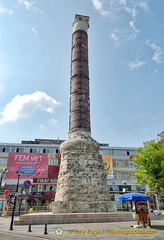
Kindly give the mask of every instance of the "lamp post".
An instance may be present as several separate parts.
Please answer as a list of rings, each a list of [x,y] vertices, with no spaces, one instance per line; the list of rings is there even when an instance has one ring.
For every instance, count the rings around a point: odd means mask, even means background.
[[[15,211],[17,198],[18,192],[19,183],[20,175],[25,172],[18,172],[20,171],[16,172],[18,175],[17,183],[15,195],[13,208],[12,215],[11,219],[10,228],[9,230],[13,230],[14,215]]]
[[[124,181],[121,183],[123,184],[123,188],[122,189],[123,193],[126,193],[127,190],[126,185],[127,187],[127,183],[128,182]],[[128,202],[126,200],[127,210],[129,210],[128,206]]]
[[[4,168],[1,173],[0,184],[0,189],[2,185],[2,181],[4,176],[7,172],[7,168]]]
[[[125,194],[126,190],[126,185],[127,185],[126,181],[123,181],[122,183],[123,185],[123,189],[122,190]]]

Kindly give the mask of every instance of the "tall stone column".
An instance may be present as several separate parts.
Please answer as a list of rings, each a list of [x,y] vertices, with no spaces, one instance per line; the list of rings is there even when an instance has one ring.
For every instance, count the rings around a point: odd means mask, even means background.
[[[71,71],[70,90],[70,115],[68,139],[62,143],[60,148],[61,158],[61,162],[55,199],[52,208],[53,213],[59,212],[68,213],[78,213],[83,212],[87,213],[92,212],[103,212],[116,211],[114,202],[110,201],[110,197],[107,182],[106,175],[103,168],[102,158],[99,152],[99,144],[91,138],[90,119],[90,110],[89,87],[88,53],[88,36],[87,32],[89,25],[89,17],[79,15],[75,15],[73,26],[72,43]]]
[[[88,36],[87,31],[89,24],[89,17],[82,16],[76,15],[75,18],[73,26],[72,43],[71,71],[70,92],[70,131],[74,129],[83,129],[89,131],[90,131],[90,110],[89,87],[89,80],[88,57]]]

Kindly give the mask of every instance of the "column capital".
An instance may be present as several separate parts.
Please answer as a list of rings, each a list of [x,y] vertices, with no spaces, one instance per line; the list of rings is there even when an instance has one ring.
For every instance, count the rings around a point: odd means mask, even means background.
[[[89,17],[87,16],[80,15],[76,14],[75,17],[73,25],[73,32],[77,31],[78,30],[82,30],[86,32],[87,32],[87,30],[89,27]]]

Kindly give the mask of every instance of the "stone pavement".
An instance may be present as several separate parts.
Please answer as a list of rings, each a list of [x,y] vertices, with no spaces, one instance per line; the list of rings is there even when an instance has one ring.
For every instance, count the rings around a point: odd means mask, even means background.
[[[47,227],[44,224],[40,225],[31,225],[31,232],[29,232],[29,225],[17,225],[13,226],[13,230],[9,230],[10,227],[11,217],[6,218],[0,217],[0,240],[12,239],[12,240],[16,239],[41,240],[41,239],[54,240],[58,239],[65,240],[75,239],[83,240],[81,239],[91,240],[95,239],[96,240],[105,240],[109,239],[114,240],[133,240],[131,239],[142,240],[146,239],[153,240],[164,240],[164,216],[163,214],[160,220],[151,220],[152,228],[137,228],[131,227],[137,223],[133,221],[129,222],[116,222],[94,223],[87,223],[65,224],[48,224]],[[14,219],[16,220],[19,218],[15,215]]]

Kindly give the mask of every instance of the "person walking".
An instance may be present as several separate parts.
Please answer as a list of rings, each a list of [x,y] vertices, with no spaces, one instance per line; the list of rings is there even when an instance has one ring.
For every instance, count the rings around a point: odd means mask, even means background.
[[[7,201],[5,201],[3,205],[3,214],[2,215],[3,217],[7,217],[7,216],[9,205]]]

